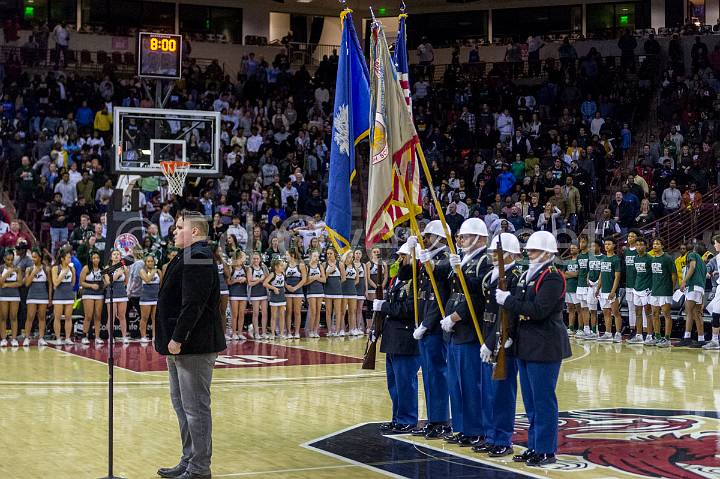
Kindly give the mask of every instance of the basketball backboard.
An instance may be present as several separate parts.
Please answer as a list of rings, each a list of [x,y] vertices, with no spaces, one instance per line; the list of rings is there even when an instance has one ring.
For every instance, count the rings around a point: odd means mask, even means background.
[[[186,161],[192,163],[187,176],[220,176],[221,170],[220,113],[207,111],[117,107],[112,110],[114,115],[113,136],[115,148],[113,167],[115,173],[148,176],[162,176],[160,161]]]

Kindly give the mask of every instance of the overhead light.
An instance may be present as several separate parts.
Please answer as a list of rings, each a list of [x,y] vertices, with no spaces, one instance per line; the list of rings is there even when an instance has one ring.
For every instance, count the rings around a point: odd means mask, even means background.
[[[312,3],[312,0],[297,0],[297,3],[308,4],[308,3]]]

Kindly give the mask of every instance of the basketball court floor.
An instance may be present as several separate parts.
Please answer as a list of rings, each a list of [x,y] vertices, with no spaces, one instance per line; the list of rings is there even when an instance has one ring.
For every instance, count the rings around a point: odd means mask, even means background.
[[[359,368],[366,339],[347,339],[235,343],[219,358],[213,382],[214,445],[213,477],[292,478],[369,478],[373,477],[436,478],[642,478],[703,479],[720,477],[720,356],[717,352],[683,349],[662,350],[617,344],[573,343],[573,357],[563,364],[558,391],[561,413],[559,462],[550,469],[534,469],[512,463],[508,458],[497,460],[474,454],[468,449],[405,436],[381,437],[376,424],[389,419],[390,403],[385,386],[384,355],[379,355],[375,372]],[[107,474],[107,348],[77,346],[0,350],[0,478],[99,478]],[[176,419],[170,403],[164,361],[150,346],[135,344],[116,346],[115,433],[115,473],[129,479],[155,477],[156,468],[176,464],[180,449]],[[520,400],[514,442],[523,445],[528,431]]]

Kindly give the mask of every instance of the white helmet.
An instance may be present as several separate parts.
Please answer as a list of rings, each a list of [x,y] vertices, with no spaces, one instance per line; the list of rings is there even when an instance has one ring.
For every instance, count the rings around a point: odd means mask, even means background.
[[[397,250],[398,255],[401,254],[410,255],[411,253],[410,247],[409,246],[407,242],[406,242],[399,247],[398,252]]]
[[[493,251],[497,249],[498,241],[499,237],[501,236],[502,242],[502,248],[505,253],[517,254],[521,254],[520,246],[519,241],[515,235],[511,233],[502,233],[500,235],[496,235],[492,240],[490,245],[488,248],[489,251]]]
[[[432,234],[444,238],[445,236],[445,232],[442,224],[440,220],[433,220],[428,223],[425,227],[423,231],[423,235]]]
[[[485,223],[482,219],[478,218],[469,218],[463,222],[459,230],[459,235],[477,235],[487,237],[488,233],[487,227]]]
[[[558,253],[556,238],[549,231],[535,231],[529,238],[525,247],[526,250],[538,250],[553,253]]]

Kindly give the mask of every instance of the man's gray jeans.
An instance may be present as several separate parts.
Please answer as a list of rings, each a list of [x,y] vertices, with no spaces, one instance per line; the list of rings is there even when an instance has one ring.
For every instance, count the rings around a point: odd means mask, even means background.
[[[212,423],[210,389],[214,365],[218,353],[208,354],[167,356],[167,362],[169,374],[171,400],[178,418],[181,436],[183,452],[180,463],[186,465],[189,472],[196,474],[210,474],[210,468],[212,452]]]

